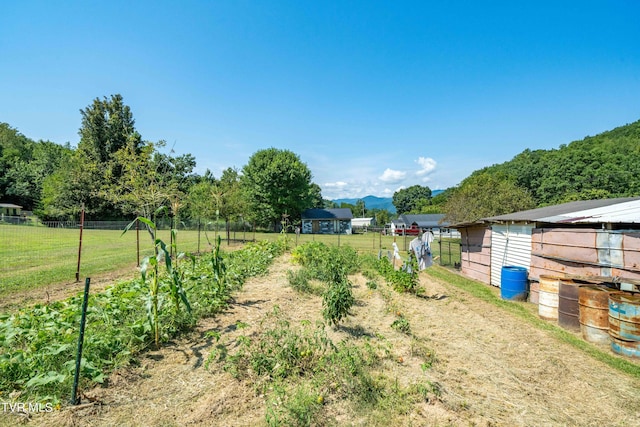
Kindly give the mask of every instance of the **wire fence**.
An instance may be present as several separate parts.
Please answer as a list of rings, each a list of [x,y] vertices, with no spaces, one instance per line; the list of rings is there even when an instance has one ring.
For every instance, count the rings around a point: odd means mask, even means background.
[[[128,272],[135,274],[141,259],[154,253],[152,233],[140,222],[123,233],[129,222],[125,221],[69,221],[47,222],[21,221],[10,222],[5,219],[0,225],[0,297],[16,289],[34,289],[51,283],[69,283],[89,276]],[[170,220],[158,220],[156,236],[167,244],[175,244],[178,252],[195,253],[208,252],[219,235],[228,249],[251,241],[268,240],[272,241],[282,238],[282,233],[271,233],[257,230],[254,225],[241,221],[227,223],[213,220],[204,220],[179,223],[175,235],[171,233]],[[416,236],[390,236],[381,228],[370,228],[354,234],[303,234],[293,231],[286,234],[291,247],[318,240],[328,245],[347,245],[362,253],[385,255],[393,251],[394,240],[406,260],[408,256],[409,244]],[[460,263],[460,240],[437,235],[432,245],[433,260],[441,265],[456,266]]]

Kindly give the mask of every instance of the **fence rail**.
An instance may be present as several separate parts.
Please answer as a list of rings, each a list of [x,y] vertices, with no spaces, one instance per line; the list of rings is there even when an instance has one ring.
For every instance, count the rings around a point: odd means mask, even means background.
[[[153,242],[145,228],[141,225],[138,230],[134,228],[123,234],[128,221],[87,221],[83,223],[82,249],[79,253],[80,233],[80,222],[71,221],[39,223],[35,226],[32,221],[17,223],[0,222],[0,297],[19,289],[33,289],[52,283],[67,283],[76,280],[76,273],[81,277],[127,271],[136,274],[136,266],[141,258],[153,254]],[[190,223],[181,222],[176,233],[176,245],[179,252],[199,253],[208,251],[219,234],[228,247],[250,241],[263,240],[277,240],[282,234],[256,231],[252,225],[245,222],[229,223],[210,221],[202,221]],[[348,235],[326,234],[307,234],[287,233],[287,237],[293,247],[311,241],[320,241],[330,245],[349,245],[361,253],[367,252],[376,254],[393,250],[392,245],[395,240],[404,259],[408,257],[409,244],[416,236],[392,236],[384,234],[381,229],[369,228],[366,232]],[[456,266],[460,261],[460,240],[441,237],[432,243],[433,260],[441,265]],[[157,237],[168,243],[173,242],[168,222],[159,222]],[[77,270],[79,255],[81,259],[80,271]]]

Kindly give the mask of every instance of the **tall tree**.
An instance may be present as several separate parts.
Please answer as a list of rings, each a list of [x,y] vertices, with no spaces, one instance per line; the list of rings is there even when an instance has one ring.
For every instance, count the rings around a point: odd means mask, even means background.
[[[69,190],[70,194],[49,194],[47,198],[53,205],[46,206],[44,210],[64,212],[71,214],[84,204],[87,217],[97,219],[120,218],[124,214],[118,207],[122,204],[115,204],[113,197],[108,196],[114,182],[118,182],[123,176],[123,165],[114,155],[125,148],[135,155],[139,154],[143,144],[140,135],[135,129],[133,117],[130,108],[124,104],[122,95],[113,95],[109,98],[95,98],[91,105],[80,111],[82,118],[79,132],[80,138],[74,159],[70,164],[73,168],[65,168],[66,177],[58,177],[66,180],[71,185],[65,185],[63,189]]]
[[[226,168],[223,172],[219,181],[215,186],[216,195],[217,197],[216,204],[220,217],[225,219],[227,222],[240,215],[244,215],[247,208],[245,196],[242,191],[240,175],[238,170],[234,168]]]
[[[135,122],[129,106],[125,105],[121,95],[117,94],[109,98],[105,97],[102,100],[98,98],[94,99],[91,105],[80,111],[82,116],[81,127],[79,131],[80,139],[78,150],[94,161],[100,163],[111,162],[113,154],[128,144],[133,143],[135,148],[139,148],[142,142],[140,136],[135,129]]]
[[[519,187],[515,184],[514,180],[503,174],[493,173],[485,173],[472,176],[464,180],[448,199],[444,206],[445,214],[445,220],[452,224],[475,221],[481,218],[505,214],[530,209],[535,207],[534,201],[528,190]]]
[[[303,210],[313,206],[311,187],[311,173],[306,164],[302,162],[298,156],[291,151],[269,148],[254,153],[242,170],[243,174],[241,180],[247,195],[247,200],[251,214],[258,224],[275,226],[284,215],[289,215],[290,220],[294,221],[299,219]]]
[[[310,187],[310,196],[312,201],[310,207],[315,208],[321,208],[325,207],[325,201],[322,196],[321,191],[321,189],[319,185],[315,183],[312,183]]]
[[[407,188],[396,191],[393,196],[392,202],[399,214],[407,213],[415,209],[426,200],[428,201],[431,197],[431,189],[426,186],[414,185]]]

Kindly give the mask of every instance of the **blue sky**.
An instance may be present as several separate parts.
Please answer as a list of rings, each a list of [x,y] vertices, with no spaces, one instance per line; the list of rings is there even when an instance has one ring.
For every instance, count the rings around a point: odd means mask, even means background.
[[[166,140],[177,154],[193,153],[199,174],[209,168],[217,177],[226,167],[242,168],[257,150],[272,147],[294,151],[309,167],[325,198],[391,196],[397,189],[417,184],[439,190],[456,185],[476,169],[509,160],[524,149],[549,149],[640,119],[640,2],[636,1],[328,1],[26,1],[4,2],[0,14],[0,119],[30,138],[77,144],[81,117],[79,112],[95,99],[119,93],[132,110],[138,131],[149,141]]]

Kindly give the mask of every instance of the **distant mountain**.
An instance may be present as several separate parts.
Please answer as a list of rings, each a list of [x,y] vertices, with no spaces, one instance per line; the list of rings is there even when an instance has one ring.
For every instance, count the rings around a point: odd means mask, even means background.
[[[392,202],[391,196],[386,198],[371,195],[361,198],[350,198],[336,199],[331,201],[339,205],[342,203],[346,203],[350,204],[355,205],[358,200],[362,199],[365,203],[365,207],[368,209],[381,209],[386,210],[393,214],[396,214],[396,209]],[[432,190],[432,197],[433,197],[445,190]]]
[[[339,205],[342,203],[346,203],[350,204],[355,205],[358,200],[363,200],[367,209],[381,209],[389,211],[391,213],[396,213],[396,209],[392,202],[392,198],[384,198],[370,195],[360,198],[347,198],[331,200],[335,203]]]

